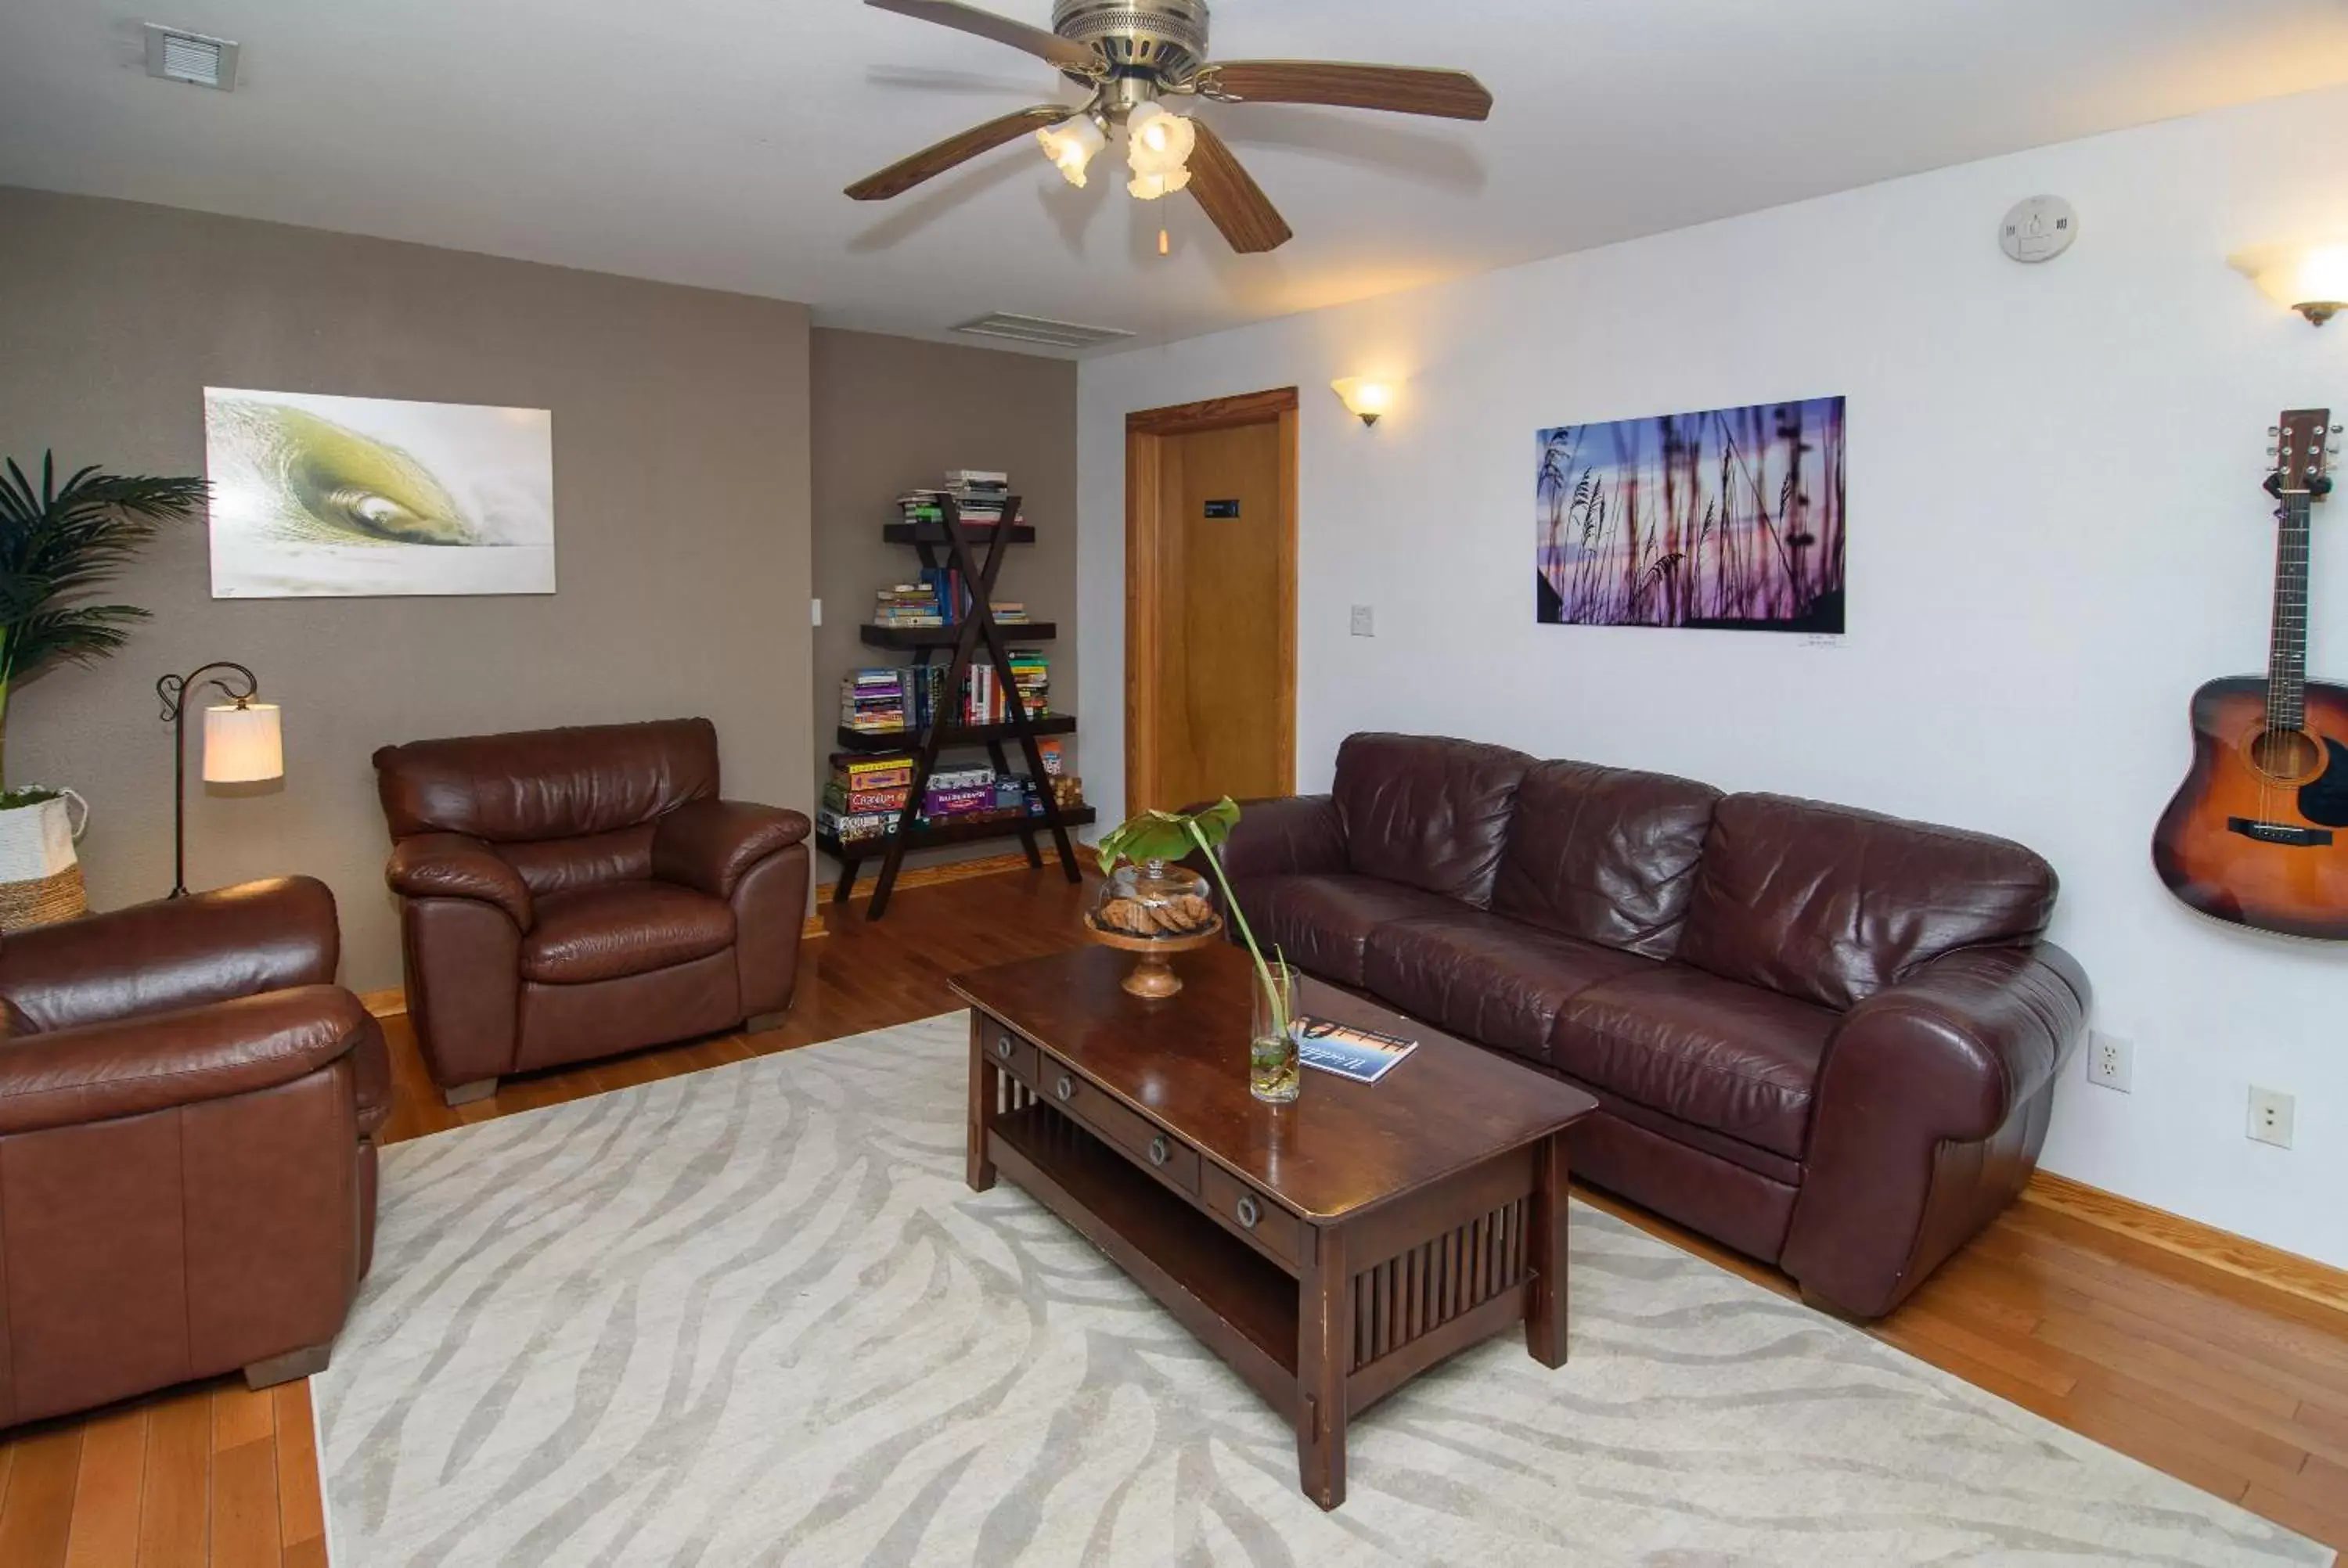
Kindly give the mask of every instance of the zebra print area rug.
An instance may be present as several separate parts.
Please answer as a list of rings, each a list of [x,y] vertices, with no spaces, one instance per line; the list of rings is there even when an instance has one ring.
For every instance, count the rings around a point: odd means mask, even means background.
[[[1300,1495],[1289,1427],[1104,1258],[1006,1182],[981,1196],[962,1184],[965,1024],[958,1014],[483,1123],[386,1150],[380,1238],[372,1279],[315,1391],[336,1568],[399,1564],[838,1563],[1665,1564],[1980,1563],[2325,1563],[2333,1553],[1581,1206],[1572,1216],[1571,1362],[1550,1373],[1506,1335],[1416,1380],[1353,1426],[1348,1504],[1325,1516]]]

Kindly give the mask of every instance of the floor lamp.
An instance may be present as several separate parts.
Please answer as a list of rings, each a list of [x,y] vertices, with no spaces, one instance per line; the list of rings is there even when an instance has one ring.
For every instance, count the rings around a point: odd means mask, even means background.
[[[188,694],[205,676],[231,702],[205,708],[202,776],[206,783],[258,783],[283,777],[280,710],[275,704],[257,703],[258,680],[250,669],[231,661],[212,661],[183,675],[164,675],[156,685],[163,705],[162,717],[174,725],[174,883],[169,897],[184,897],[185,737]],[[242,690],[230,682],[241,677]]]

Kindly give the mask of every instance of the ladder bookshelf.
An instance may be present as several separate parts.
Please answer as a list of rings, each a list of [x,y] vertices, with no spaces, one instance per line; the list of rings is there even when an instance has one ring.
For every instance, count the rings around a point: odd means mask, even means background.
[[[841,750],[880,753],[912,749],[915,760],[910,787],[894,832],[877,839],[843,842],[819,833],[817,846],[841,865],[832,901],[849,901],[863,863],[877,856],[881,862],[868,906],[868,918],[883,917],[909,850],[1016,836],[1034,869],[1045,866],[1038,834],[1049,833],[1063,873],[1072,884],[1083,876],[1068,831],[1097,819],[1091,806],[1062,809],[1044,769],[1038,737],[1074,733],[1076,721],[1069,715],[1029,716],[1012,668],[1008,642],[994,614],[992,594],[1008,544],[1033,542],[1033,528],[1014,526],[1022,497],[1011,496],[981,555],[950,497],[939,524],[887,524],[884,538],[913,547],[925,568],[958,570],[972,600],[967,619],[940,628],[862,627],[860,636],[866,646],[912,651],[917,665],[929,665],[936,653],[951,653],[942,690],[958,702],[966,674],[982,658],[991,666],[1008,702],[1004,723],[977,726],[934,722],[922,729],[875,733],[841,726],[837,737]],[[1011,771],[1006,745],[1019,746],[1044,811],[1014,818],[916,825],[923,796],[942,751],[983,746],[998,775]],[[1053,623],[1026,623],[1011,627],[1024,641],[1050,641],[1057,632]]]

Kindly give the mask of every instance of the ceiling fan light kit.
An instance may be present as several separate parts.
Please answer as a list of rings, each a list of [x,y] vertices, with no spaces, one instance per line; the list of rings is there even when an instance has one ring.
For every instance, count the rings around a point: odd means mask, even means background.
[[[1056,0],[1050,32],[956,0],[865,0],[866,5],[999,42],[1045,61],[1093,94],[1082,107],[1046,102],[1001,117],[943,140],[846,188],[855,200],[888,200],[1030,132],[1066,179],[1081,188],[1089,164],[1117,127],[1127,130],[1131,196],[1151,200],[1189,190],[1235,251],[1258,254],[1283,244],[1293,232],[1210,124],[1165,108],[1161,97],[1355,108],[1471,120],[1488,117],[1491,96],[1471,75],[1455,70],[1317,61],[1210,61],[1208,0]]]

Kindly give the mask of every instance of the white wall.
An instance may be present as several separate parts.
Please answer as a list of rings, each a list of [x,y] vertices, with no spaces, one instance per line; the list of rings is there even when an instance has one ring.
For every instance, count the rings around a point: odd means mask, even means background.
[[[1082,658],[1104,692],[1123,663],[1122,422],[1128,410],[1292,384],[1303,389],[1299,782],[1325,788],[1339,740],[1361,727],[1457,733],[1555,755],[1687,774],[1729,788],[1785,790],[2012,835],[2050,857],[2065,881],[2056,930],[2096,983],[2096,1024],[2136,1041],[2135,1093],[2124,1097],[2065,1074],[2044,1162],[2052,1170],[2341,1266],[2348,1250],[2348,947],[2294,943],[2201,920],[2168,897],[2147,864],[2147,834],[2188,762],[2187,697],[2204,678],[2263,668],[2273,535],[2259,482],[2266,427],[2285,405],[2348,405],[2348,325],[2318,332],[2268,302],[2223,260],[2237,248],[2348,228],[2348,90],[2333,90],[1980,163],[1411,293],[1084,364],[1079,377]],[[1849,636],[1830,647],[1768,634],[1541,627],[1532,618],[1534,430],[1548,425],[1840,393],[1849,401]],[[2017,266],[1997,250],[1995,221],[2013,200],[2059,191],[2081,212],[2078,245],[2051,265]],[[2348,678],[2348,518],[2320,525],[2312,670]],[[1123,799],[1121,714],[1098,702],[1087,712],[1087,792],[1111,811]],[[2246,1089],[2254,1081],[2297,1095],[2297,1149],[2282,1153],[2246,1140]],[[1324,387],[1348,373],[1407,376],[1399,410],[1366,432]],[[1376,607],[1376,640],[1348,637],[1354,603]],[[1520,199],[1572,200],[1570,162],[1554,187]]]

